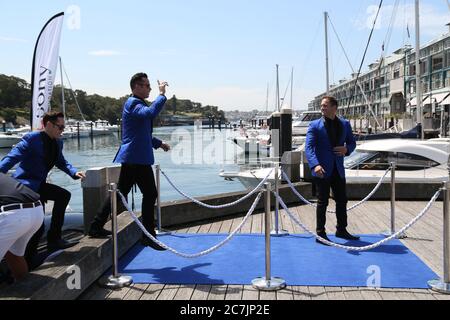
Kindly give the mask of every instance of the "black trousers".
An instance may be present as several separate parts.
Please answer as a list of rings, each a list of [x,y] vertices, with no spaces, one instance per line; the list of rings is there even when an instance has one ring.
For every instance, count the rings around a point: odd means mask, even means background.
[[[46,183],[43,183],[38,192],[45,209],[45,202],[49,200],[54,201],[54,204],[52,212],[51,224],[47,234],[47,242],[54,242],[61,239],[61,232],[64,222],[65,212],[71,198],[71,193],[65,189],[55,185]],[[43,223],[39,230],[31,238],[27,246],[25,256],[29,266],[33,264],[32,261],[36,255],[39,242],[45,231],[45,225]]]
[[[142,204],[142,222],[147,231],[153,235],[155,234],[154,208],[157,197],[157,192],[153,170],[151,166],[149,165],[122,164],[118,185],[118,189],[126,198],[133,187],[136,183],[143,195]],[[110,196],[105,201],[101,211],[97,215],[93,223],[98,227],[103,227],[111,213]],[[118,197],[118,207],[122,207],[120,197]]]
[[[329,203],[330,191],[330,187],[333,192],[334,199],[336,204],[337,230],[344,230],[347,226],[347,207],[346,182],[345,178],[341,178],[336,169],[335,169],[331,177],[326,179],[314,178],[318,200],[316,214],[316,229],[317,233],[325,233],[326,218],[327,208]]]

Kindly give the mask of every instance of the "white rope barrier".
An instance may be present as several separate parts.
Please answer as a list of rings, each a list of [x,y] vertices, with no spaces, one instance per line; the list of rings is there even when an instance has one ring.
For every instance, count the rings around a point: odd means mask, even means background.
[[[121,198],[124,205],[132,218],[147,237],[165,249],[181,257],[191,259],[200,257],[211,253],[216,250],[220,248],[230,241],[242,228],[254,211],[256,207],[259,202],[263,192],[261,191],[256,198],[250,209],[247,214],[237,228],[230,234],[223,241],[207,250],[198,253],[192,254],[181,253],[165,244],[160,241],[149,233],[137,217],[135,213],[131,209],[125,198],[119,190],[118,193]]]
[[[312,235],[321,242],[326,244],[330,246],[342,249],[349,251],[358,251],[358,252],[371,250],[380,246],[396,238],[400,235],[403,234],[416,223],[426,214],[437,199],[443,189],[439,189],[421,213],[416,217],[409,223],[404,227],[396,233],[391,236],[371,245],[360,247],[345,246],[331,242],[321,237],[312,231],[307,228],[297,217],[292,214],[288,208],[279,195],[275,194],[283,208],[294,222],[302,228],[306,232]]]
[[[351,211],[358,207],[372,198],[373,195],[377,192],[387,175],[391,170],[392,169],[387,169],[382,178],[380,179],[378,183],[369,195],[359,202],[347,209],[347,212]],[[289,186],[297,197],[302,201],[308,205],[312,206],[313,207],[317,207],[317,204],[312,203],[301,195],[296,189],[292,182],[290,180],[286,173],[282,170],[282,174],[284,178],[287,182]],[[326,209],[328,213],[336,213],[336,211]]]
[[[274,170],[273,168],[269,173],[261,182],[257,187],[248,194],[240,199],[231,203],[217,206],[211,205],[206,204],[188,195],[183,192],[178,188],[175,185],[168,177],[165,173],[165,172],[161,170],[161,172],[169,183],[179,194],[197,204],[201,206],[205,207],[209,209],[221,209],[234,206],[242,202],[247,199],[260,190],[267,181]]]

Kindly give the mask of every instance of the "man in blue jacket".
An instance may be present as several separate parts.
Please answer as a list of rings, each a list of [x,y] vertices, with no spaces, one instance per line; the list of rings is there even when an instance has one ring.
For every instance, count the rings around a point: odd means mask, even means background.
[[[165,95],[167,83],[158,81],[160,95],[156,99],[150,107],[145,101],[149,96],[151,89],[148,77],[145,73],[138,73],[131,78],[130,85],[133,94],[125,103],[122,116],[122,144],[113,162],[122,164],[118,184],[118,188],[125,197],[129,194],[133,185],[137,184],[143,195],[142,206],[142,216],[143,224],[147,231],[156,237],[154,218],[154,207],[157,196],[157,191],[152,166],[154,162],[153,149],[161,148],[166,152],[170,150],[169,145],[152,136],[153,126],[153,121],[162,110],[167,99]],[[111,210],[110,199],[106,199],[101,211],[97,215],[91,225],[89,233],[90,237],[99,238],[108,237],[112,232],[103,229]],[[141,243],[157,250],[165,250],[143,235]]]
[[[52,200],[54,203],[50,228],[47,234],[47,242],[49,251],[69,248],[77,243],[71,242],[62,239],[61,232],[64,222],[65,211],[71,198],[70,192],[58,186],[46,182],[47,176],[50,170],[55,166],[76,180],[85,177],[84,173],[75,169],[72,165],[67,162],[62,153],[63,147],[63,142],[61,137],[65,127],[65,122],[63,113],[51,112],[53,113],[46,113],[43,118],[44,130],[29,133],[22,139],[0,163],[0,172],[6,173],[17,164],[19,164],[13,175],[14,178],[40,195],[42,201]],[[41,237],[45,230],[44,223],[41,227],[34,235],[29,242],[25,256],[32,269],[33,267],[33,259],[37,253],[37,248]]]
[[[326,222],[326,213],[329,200],[330,187],[333,193],[336,204],[337,228],[336,237],[351,240],[357,240],[360,238],[350,234],[347,230],[347,206],[346,185],[344,163],[344,157],[349,155],[356,149],[356,143],[352,131],[351,125],[347,120],[337,117],[338,101],[333,97],[326,96],[322,99],[321,104],[322,118],[312,122],[309,127],[307,134],[305,148],[306,156],[313,175],[316,186],[318,201],[316,214],[317,234],[328,241],[325,228]],[[315,241],[322,243],[318,240]]]

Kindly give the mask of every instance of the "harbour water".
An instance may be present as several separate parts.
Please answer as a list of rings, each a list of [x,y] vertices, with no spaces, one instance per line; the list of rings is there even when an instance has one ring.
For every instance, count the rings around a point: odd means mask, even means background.
[[[238,170],[237,162],[244,157],[243,150],[239,149],[229,138],[235,134],[230,130],[221,130],[203,129],[192,126],[187,127],[171,127],[155,128],[153,136],[171,144],[172,150],[166,153],[161,150],[155,150],[155,161],[170,178],[176,186],[189,195],[196,197],[246,190],[239,181],[225,181],[219,174],[221,170]],[[85,171],[94,167],[111,166],[115,155],[120,145],[119,133],[91,138],[73,139],[67,139],[64,143],[64,154],[66,159],[79,170]],[[53,169],[49,176],[49,181],[70,191],[72,196],[66,216],[66,222],[72,226],[82,224],[83,201],[80,181],[76,181],[58,169]],[[166,201],[182,199],[181,195],[172,188],[163,176],[161,176],[161,201]],[[138,189],[134,196],[136,210],[140,210],[141,198],[141,193]],[[0,159],[10,151],[7,149],[0,149]],[[129,198],[131,202],[131,193]]]

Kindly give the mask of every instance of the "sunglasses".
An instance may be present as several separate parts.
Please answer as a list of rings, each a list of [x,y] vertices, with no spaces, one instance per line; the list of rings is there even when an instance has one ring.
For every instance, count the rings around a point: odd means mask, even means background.
[[[65,129],[65,125],[59,125],[55,123],[52,122],[52,124],[56,127],[61,131],[63,131]]]

